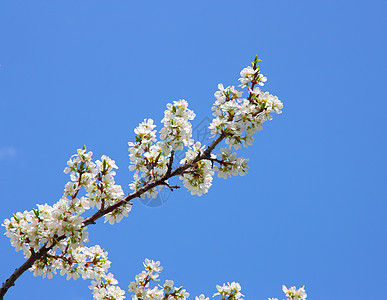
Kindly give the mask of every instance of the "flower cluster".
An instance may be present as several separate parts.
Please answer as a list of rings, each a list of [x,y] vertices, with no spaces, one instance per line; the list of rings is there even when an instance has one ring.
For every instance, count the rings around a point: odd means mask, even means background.
[[[221,160],[219,161],[220,165],[215,167],[214,169],[218,172],[218,177],[221,177],[227,180],[228,174],[231,178],[231,174],[235,176],[239,174],[239,175],[243,176],[248,172],[248,168],[247,163],[250,160],[242,157],[237,158],[236,153],[231,151],[229,148],[223,148],[219,151],[221,151]]]
[[[209,127],[213,135],[222,134],[226,134],[226,143],[238,150],[242,143],[244,146],[251,145],[254,140],[253,134],[262,129],[262,124],[267,120],[271,120],[273,116],[269,115],[274,112],[280,114],[283,106],[282,102],[277,97],[261,91],[258,87],[254,87],[257,83],[262,87],[267,79],[260,72],[259,66],[257,64],[259,60],[256,58],[251,67],[244,68],[240,73],[241,77],[239,80],[242,84],[242,87],[248,87],[249,95],[247,98],[241,98],[243,93],[237,90],[233,85],[226,88],[221,84],[218,85],[218,91],[214,93],[216,100],[213,107],[212,107],[214,118]]]
[[[66,246],[64,242],[56,244],[58,237],[64,235],[71,238],[71,246],[76,247],[81,245],[88,240],[88,235],[86,231],[82,230],[82,226],[83,218],[77,215],[73,215],[68,212],[68,204],[66,200],[61,200],[52,207],[48,205],[38,205],[38,209],[34,209],[31,211],[18,212],[9,219],[5,219],[3,225],[6,229],[5,235],[10,238],[11,244],[17,251],[22,250],[26,258],[30,257],[32,251],[38,251],[41,246],[45,244],[49,247],[55,244],[54,248],[58,247],[62,249]]]
[[[248,172],[247,159],[238,156],[230,150],[249,145],[254,141],[253,134],[262,129],[263,123],[272,119],[272,113],[280,114],[283,104],[277,97],[260,90],[259,86],[263,86],[267,78],[261,74],[257,56],[251,65],[241,71],[239,80],[242,88],[247,87],[248,96],[243,99],[243,93],[232,86],[225,87],[220,83],[215,94],[216,100],[212,108],[214,118],[209,127],[215,139],[207,148],[192,139],[192,126],[190,122],[195,118],[194,112],[188,108],[188,101],[180,100],[167,104],[160,132],[160,142],[156,138],[155,126],[152,119],[146,119],[135,128],[135,142],[129,142],[130,171],[134,171],[133,182],[128,185],[134,192],[126,198],[144,197],[155,198],[162,187],[166,186],[171,189],[179,187],[169,185],[169,177],[178,176],[186,188],[194,195],[202,195],[208,192],[215,173],[224,178],[233,175],[244,175]],[[35,276],[41,275],[50,278],[60,269],[60,274],[75,279],[80,278],[93,280],[90,287],[95,299],[125,299],[124,292],[117,285],[117,281],[108,270],[110,266],[106,251],[99,246],[87,247],[83,244],[89,240],[86,226],[103,216],[110,225],[120,221],[131,211],[131,204],[124,200],[124,193],[120,185],[116,185],[114,177],[118,168],[115,161],[104,155],[98,161],[92,162],[92,154],[84,147],[68,160],[64,173],[70,173],[71,181],[66,184],[62,198],[51,206],[47,204],[39,205],[37,209],[16,213],[2,224],[16,251],[23,250],[25,257],[35,258],[31,269]],[[134,293],[132,300],[163,300],[186,299],[189,295],[183,287],[175,287],[173,280],[166,280],[164,284],[150,288],[150,282],[157,280],[162,269],[160,262],[146,259],[144,263],[145,270],[136,276],[129,286],[129,291]],[[241,288],[238,283],[233,282],[217,287],[218,292],[213,295],[219,295],[225,300],[242,300]],[[302,300],[307,297],[303,286],[298,290],[294,287],[287,289],[284,285],[283,290],[289,300]],[[211,153],[223,139],[229,147],[220,149],[220,154],[216,155]],[[96,207],[99,211],[85,220],[82,215],[85,211]],[[172,171],[173,160],[180,161],[180,166]],[[209,300],[202,293],[194,300]],[[83,196],[79,194],[83,186],[85,192]],[[178,153],[175,157],[175,151],[184,151]]]
[[[115,299],[119,300],[124,299],[124,291],[117,286],[116,285],[118,282],[111,273],[107,273],[111,263],[108,259],[107,254],[109,254],[97,245],[92,247],[80,247],[73,249],[66,249],[62,255],[55,255],[53,251],[50,251],[49,254],[41,259],[37,260],[31,269],[33,272],[34,276],[42,275],[51,279],[59,268],[61,276],[66,275],[68,280],[72,278],[76,281],[80,276],[84,279],[93,279],[92,283],[89,287],[93,292],[94,299]]]
[[[107,207],[113,205],[123,199],[124,193],[121,186],[115,184],[114,176],[116,175],[114,169],[118,169],[115,163],[115,161],[104,155],[102,155],[101,160],[97,160],[95,164],[95,180],[92,185],[88,187],[88,195],[90,199],[91,208],[95,206],[99,209],[102,210]],[[121,206],[105,216],[105,222],[109,222],[110,224],[114,224],[114,222],[120,222],[124,216],[127,217],[129,212],[131,209],[131,204],[126,204]]]
[[[307,293],[306,295],[304,286],[302,286],[298,289],[294,286],[288,289],[284,284],[282,288],[282,289],[285,294],[285,295],[287,298],[287,300],[305,300],[307,297]],[[278,298],[269,298],[269,300],[278,300]]]
[[[133,174],[134,181],[129,185],[131,189],[135,191],[144,186],[149,182],[158,180],[166,173],[168,163],[176,150],[183,150],[185,146],[189,146],[193,144],[192,133],[192,126],[190,122],[195,116],[194,112],[188,108],[188,103],[184,100],[178,100],[167,104],[167,109],[164,113],[164,117],[161,122],[164,126],[160,132],[160,141],[157,143],[155,126],[152,119],[145,119],[135,130],[135,135],[136,143],[128,142],[131,162],[129,169],[136,172]],[[148,189],[141,197],[155,198],[160,190],[164,185]]]
[[[188,103],[184,100],[179,100],[168,104],[161,122],[165,125],[160,132],[160,141],[157,142],[155,126],[152,119],[145,119],[135,130],[135,143],[129,142],[129,154],[131,162],[129,169],[135,172],[133,176],[134,180],[129,185],[132,191],[145,190],[138,195],[143,198],[156,198],[159,190],[165,186],[169,186],[166,176],[168,171],[168,165],[173,159],[176,151],[186,149],[184,158],[180,160],[181,172],[174,175],[180,175],[180,179],[185,187],[194,195],[201,195],[207,193],[211,185],[214,172],[218,172],[218,176],[225,178],[232,175],[243,175],[247,173],[248,169],[247,163],[249,159],[237,158],[236,153],[231,153],[231,148],[238,149],[243,145],[251,145],[254,139],[253,134],[262,129],[262,124],[266,121],[272,119],[271,113],[281,113],[282,103],[277,97],[262,91],[255,85],[263,86],[267,78],[261,74],[258,64],[260,60],[256,57],[251,66],[244,68],[240,73],[241,87],[248,87],[248,98],[243,98],[243,92],[239,91],[233,86],[225,87],[221,84],[217,85],[219,90],[214,93],[216,100],[212,108],[214,117],[209,127],[213,136],[225,141],[230,149],[222,148],[220,158],[210,153],[198,158],[205,150],[198,141],[195,145],[192,136],[192,126],[190,122],[195,116],[194,112],[188,108]],[[148,189],[144,187],[151,183]],[[176,158],[181,156],[177,153]],[[215,162],[219,164],[214,166]]]
[[[60,255],[55,255],[55,252],[51,250],[47,256],[41,259],[37,260],[31,269],[32,269],[34,276],[42,276],[51,279],[56,272],[57,269],[60,269],[60,275],[67,275],[67,280],[73,278],[74,280],[80,277],[80,275],[84,278],[93,278],[100,275],[105,272],[106,272],[110,265],[110,261],[106,261],[107,255],[98,245],[93,247],[78,247],[74,249],[68,248]]]
[[[306,299],[307,295],[305,292],[304,286],[302,286],[298,289],[294,286],[288,289],[287,289],[285,285],[284,284],[282,288],[288,300],[302,300]]]
[[[93,184],[94,165],[91,161],[92,152],[88,152],[84,149],[79,149],[76,155],[71,157],[64,172],[70,173],[71,182],[67,183],[65,187],[63,197],[56,203],[52,206],[47,204],[41,205],[37,205],[38,209],[16,213],[9,219],[5,219],[3,225],[6,229],[6,235],[11,239],[11,243],[15,248],[16,251],[23,250],[25,257],[30,257],[32,251],[38,251],[41,246],[52,247],[54,251],[58,248],[62,250],[66,247],[68,242],[70,247],[74,248],[82,246],[84,242],[88,241],[88,236],[83,227],[83,222],[84,218],[81,215],[85,210],[90,208],[89,202],[87,197],[77,198],[78,194],[82,186],[88,187]]]
[[[44,246],[48,250],[46,254],[36,260],[31,268],[35,276],[41,275],[51,279],[58,269],[61,275],[67,275],[67,279],[73,278],[94,279],[93,288],[93,295],[110,295],[110,299],[124,299],[120,296],[121,290],[115,286],[116,282],[111,274],[106,273],[111,263],[107,259],[107,253],[97,245],[89,248],[82,245],[89,240],[82,213],[95,206],[102,211],[107,207],[122,199],[123,193],[121,186],[115,184],[114,178],[116,166],[114,161],[106,156],[92,163],[92,152],[86,152],[86,146],[82,149],[78,149],[76,154],[70,158],[64,171],[66,173],[70,173],[70,181],[65,186],[62,198],[58,202],[51,206],[47,204],[39,205],[31,211],[18,212],[9,219],[5,219],[3,225],[6,229],[6,234],[9,238],[16,251],[23,250],[25,257],[29,257]],[[118,222],[130,211],[131,205],[125,204],[105,215],[105,220],[111,223]],[[85,196],[79,197],[82,186],[86,192]],[[94,296],[98,299],[106,299]]]
[[[163,154],[162,145],[160,142],[155,144],[156,140],[156,130],[152,130],[157,126],[153,124],[153,119],[145,119],[135,130],[136,143],[129,142],[129,155],[131,163],[129,167],[131,171],[136,170],[133,176],[134,180],[129,186],[132,190],[136,191],[150,181],[159,179],[160,177],[164,175],[167,169],[167,157]],[[156,198],[158,191],[157,187],[149,189],[141,195],[142,199],[146,196],[150,198]],[[158,188],[161,189],[162,185]]]
[[[260,86],[264,86],[264,82],[266,82],[267,78],[258,72],[260,72],[259,66],[253,67],[249,66],[245,68],[240,72],[240,74],[241,78],[237,79],[241,82],[241,87],[243,88],[247,86],[251,82],[255,82],[259,84]],[[259,61],[256,57],[256,61],[258,62]]]
[[[107,207],[116,203],[122,199],[124,194],[121,186],[115,184],[114,176],[116,175],[114,169],[118,169],[115,163],[115,161],[104,155],[94,163],[91,158],[93,152],[87,152],[85,147],[82,149],[78,149],[78,154],[71,157],[64,171],[66,173],[70,173],[70,177],[72,181],[66,184],[64,194],[62,198],[71,197],[70,207],[75,206],[77,202],[83,203],[83,206],[76,206],[78,214],[83,213],[85,209],[93,208],[96,206],[99,210],[103,210]],[[120,222],[124,216],[128,216],[128,213],[131,209],[131,204],[126,204],[105,215],[105,222],[109,221],[110,224],[114,224],[114,222]],[[87,193],[87,194],[78,201],[77,196],[82,185]]]
[[[171,150],[183,150],[183,146],[189,146],[193,144],[192,133],[192,126],[189,121],[194,119],[195,115],[192,110],[188,109],[188,105],[187,101],[183,100],[179,100],[172,103],[167,104],[167,109],[164,113],[164,117],[161,122],[165,125],[160,132],[161,133],[160,138],[163,142],[162,143],[162,147],[164,154],[168,155]]]
[[[143,271],[135,277],[135,281],[131,282],[129,286],[129,291],[135,293],[131,296],[133,300],[138,300],[153,299],[157,300],[166,299],[172,300],[176,299],[187,299],[190,295],[182,287],[178,288],[174,287],[174,282],[171,280],[166,280],[163,286],[155,286],[154,288],[150,288],[150,281],[158,281],[159,273],[164,269],[160,266],[160,262],[147,259],[144,262],[145,271]]]
[[[192,195],[196,195],[200,196],[204,193],[207,193],[212,184],[213,177],[214,173],[211,162],[208,160],[200,160],[192,165],[194,166],[188,168],[180,177],[180,179],[183,183],[186,188],[190,191]],[[196,142],[191,148],[187,150],[186,155],[180,162],[182,164],[188,164],[192,161],[199,155],[204,152],[204,146],[202,147],[200,142]],[[211,158],[215,158],[214,154]]]
[[[223,286],[217,285],[216,288],[219,291],[212,296],[221,295],[222,297],[222,299],[234,300],[238,300],[239,299],[243,300],[242,296],[244,296],[244,295],[240,293],[241,289],[241,287],[239,283],[233,282],[231,283],[223,284]]]
[[[93,298],[97,300],[121,300],[125,298],[124,294],[126,292],[116,285],[119,282],[113,277],[114,276],[110,273],[105,276],[100,278],[99,280],[93,281],[92,280],[92,284],[88,287],[92,290],[93,296]]]

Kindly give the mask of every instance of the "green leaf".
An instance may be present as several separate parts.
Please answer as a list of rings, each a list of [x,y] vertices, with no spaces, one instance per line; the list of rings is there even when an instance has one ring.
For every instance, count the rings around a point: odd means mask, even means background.
[[[15,214],[13,214],[13,216],[17,223],[18,221],[19,223],[19,219],[17,218]]]
[[[33,211],[36,217],[39,218],[39,211],[34,209],[33,210]]]

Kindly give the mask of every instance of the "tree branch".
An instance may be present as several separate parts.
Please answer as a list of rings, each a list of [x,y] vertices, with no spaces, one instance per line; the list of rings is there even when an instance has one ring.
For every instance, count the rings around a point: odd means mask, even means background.
[[[165,182],[169,179],[169,178],[183,174],[188,169],[193,166],[199,161],[203,159],[208,159],[211,157],[211,153],[220,142],[226,137],[227,133],[221,133],[218,138],[211,143],[204,152],[199,154],[196,158],[178,167],[172,171],[172,167],[174,155],[174,151],[172,151],[169,159],[167,172],[162,177],[157,180],[152,180],[134,192],[128,195],[123,199],[112,205],[98,211],[94,214],[83,221],[83,227],[94,224],[96,224],[96,220],[120,207],[124,205],[132,205],[131,200],[140,196],[156,186],[165,185],[172,189],[178,186],[171,186]],[[10,287],[14,286],[16,280],[26,271],[33,266],[36,261],[47,255],[48,251],[52,249],[58,242],[66,238],[66,236],[62,235],[56,239],[56,243],[47,248],[46,245],[42,246],[37,252],[33,252],[25,263],[14,271],[10,277],[3,283],[0,289],[0,300],[2,300],[5,294]]]

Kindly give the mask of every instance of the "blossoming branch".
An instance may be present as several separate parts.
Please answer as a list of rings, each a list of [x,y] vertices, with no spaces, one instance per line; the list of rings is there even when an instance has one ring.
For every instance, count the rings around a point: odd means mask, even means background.
[[[248,158],[238,157],[234,150],[253,144],[255,133],[262,130],[262,125],[268,120],[272,120],[272,113],[280,114],[283,104],[278,98],[260,89],[268,79],[261,72],[258,64],[260,60],[256,57],[252,64],[240,71],[240,91],[233,86],[226,87],[219,83],[215,96],[216,100],[212,108],[214,118],[209,125],[212,135],[212,142],[207,146],[193,140],[191,121],[195,119],[195,114],[188,106],[188,101],[182,100],[167,104],[158,140],[153,119],[146,119],[135,128],[135,140],[129,143],[130,170],[134,171],[132,182],[128,185],[133,192],[125,196],[122,187],[116,184],[114,177],[118,168],[112,159],[104,155],[98,160],[92,161],[92,152],[86,150],[85,146],[69,159],[64,172],[70,175],[70,181],[66,184],[61,199],[53,205],[39,205],[30,211],[18,212],[2,224],[6,230],[5,235],[10,238],[11,244],[18,251],[22,250],[26,260],[3,284],[0,290],[0,299],[23,273],[30,268],[35,276],[51,277],[58,272],[70,279],[84,278],[93,280],[90,288],[95,299],[124,299],[125,292],[118,286],[118,282],[108,270],[111,263],[108,259],[108,253],[98,245],[89,247],[84,245],[88,240],[87,227],[102,217],[112,225],[121,221],[123,217],[127,217],[133,205],[131,200],[135,198],[155,198],[162,188],[173,190],[181,186],[169,183],[171,178],[178,177],[184,187],[194,195],[200,196],[208,192],[215,174],[226,179],[234,175],[245,175],[248,171]],[[185,299],[190,295],[181,287],[176,289],[172,280],[167,280],[164,285],[149,290],[149,283],[158,278],[158,274],[162,269],[160,263],[146,259],[144,263],[145,271],[136,276],[136,280],[128,286],[134,300],[156,299],[158,300]],[[216,287],[218,291],[214,296],[219,295],[225,300],[236,300],[242,297],[240,284],[234,283]],[[304,290],[289,289],[283,288],[288,299],[306,299]],[[172,169],[178,150],[184,153],[177,168]],[[214,153],[217,146],[224,141],[225,145],[218,153]],[[208,300],[204,295],[200,295],[196,300]],[[85,211],[93,211],[88,217],[84,217]],[[243,98],[243,90],[248,94]]]

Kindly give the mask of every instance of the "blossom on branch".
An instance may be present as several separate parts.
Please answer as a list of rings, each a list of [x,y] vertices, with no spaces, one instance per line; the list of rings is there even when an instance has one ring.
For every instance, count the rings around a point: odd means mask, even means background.
[[[131,210],[132,204],[131,200],[135,198],[155,198],[160,190],[166,187],[172,190],[180,186],[170,184],[171,177],[178,177],[191,194],[201,196],[209,191],[215,174],[226,179],[232,175],[245,175],[248,171],[247,158],[239,157],[232,150],[253,144],[255,132],[262,130],[263,123],[273,119],[273,115],[282,113],[283,104],[277,97],[260,90],[259,86],[263,86],[267,78],[261,74],[257,56],[252,64],[241,71],[239,80],[243,91],[238,90],[233,86],[225,87],[221,83],[214,95],[216,99],[212,108],[214,118],[209,125],[213,139],[208,147],[192,138],[192,122],[196,114],[189,108],[187,100],[180,100],[167,104],[158,141],[156,127],[152,119],[145,119],[134,130],[136,142],[129,142],[129,171],[133,171],[133,181],[128,185],[133,192],[125,196],[122,187],[116,184],[114,177],[118,168],[114,160],[105,155],[93,162],[92,157],[93,153],[87,151],[85,146],[69,159],[64,172],[70,175],[70,181],[65,184],[63,195],[57,203],[40,205],[30,211],[18,212],[9,219],[5,219],[2,225],[6,230],[5,235],[10,238],[11,245],[18,251],[22,250],[27,261],[13,273],[0,289],[0,300],[22,273],[29,269],[37,276],[52,278],[57,271],[68,279],[91,279],[92,283],[89,287],[92,291],[94,299],[123,300],[125,292],[117,286],[118,282],[108,270],[111,263],[108,259],[107,252],[98,245],[88,247],[84,245],[88,240],[87,226],[93,224],[100,218],[105,217],[105,222],[112,224],[120,222]],[[145,270],[135,276],[135,281],[130,283],[129,288],[133,300],[186,300],[190,294],[182,287],[176,287],[173,280],[166,280],[164,284],[150,288],[151,281],[158,281],[162,268],[159,261],[146,259],[143,263]],[[218,292],[214,296],[220,295],[223,300],[238,300],[242,298],[240,283],[233,282],[216,286]],[[288,300],[302,300],[307,297],[303,286],[298,290],[294,287],[287,289],[284,285],[283,290]],[[224,141],[227,146],[220,149],[220,154],[216,155],[211,152]],[[210,300],[202,294],[194,300]],[[94,210],[93,214],[85,218],[83,213]],[[173,169],[174,160],[180,162],[179,166]],[[247,95],[243,98],[243,92],[247,90]]]

